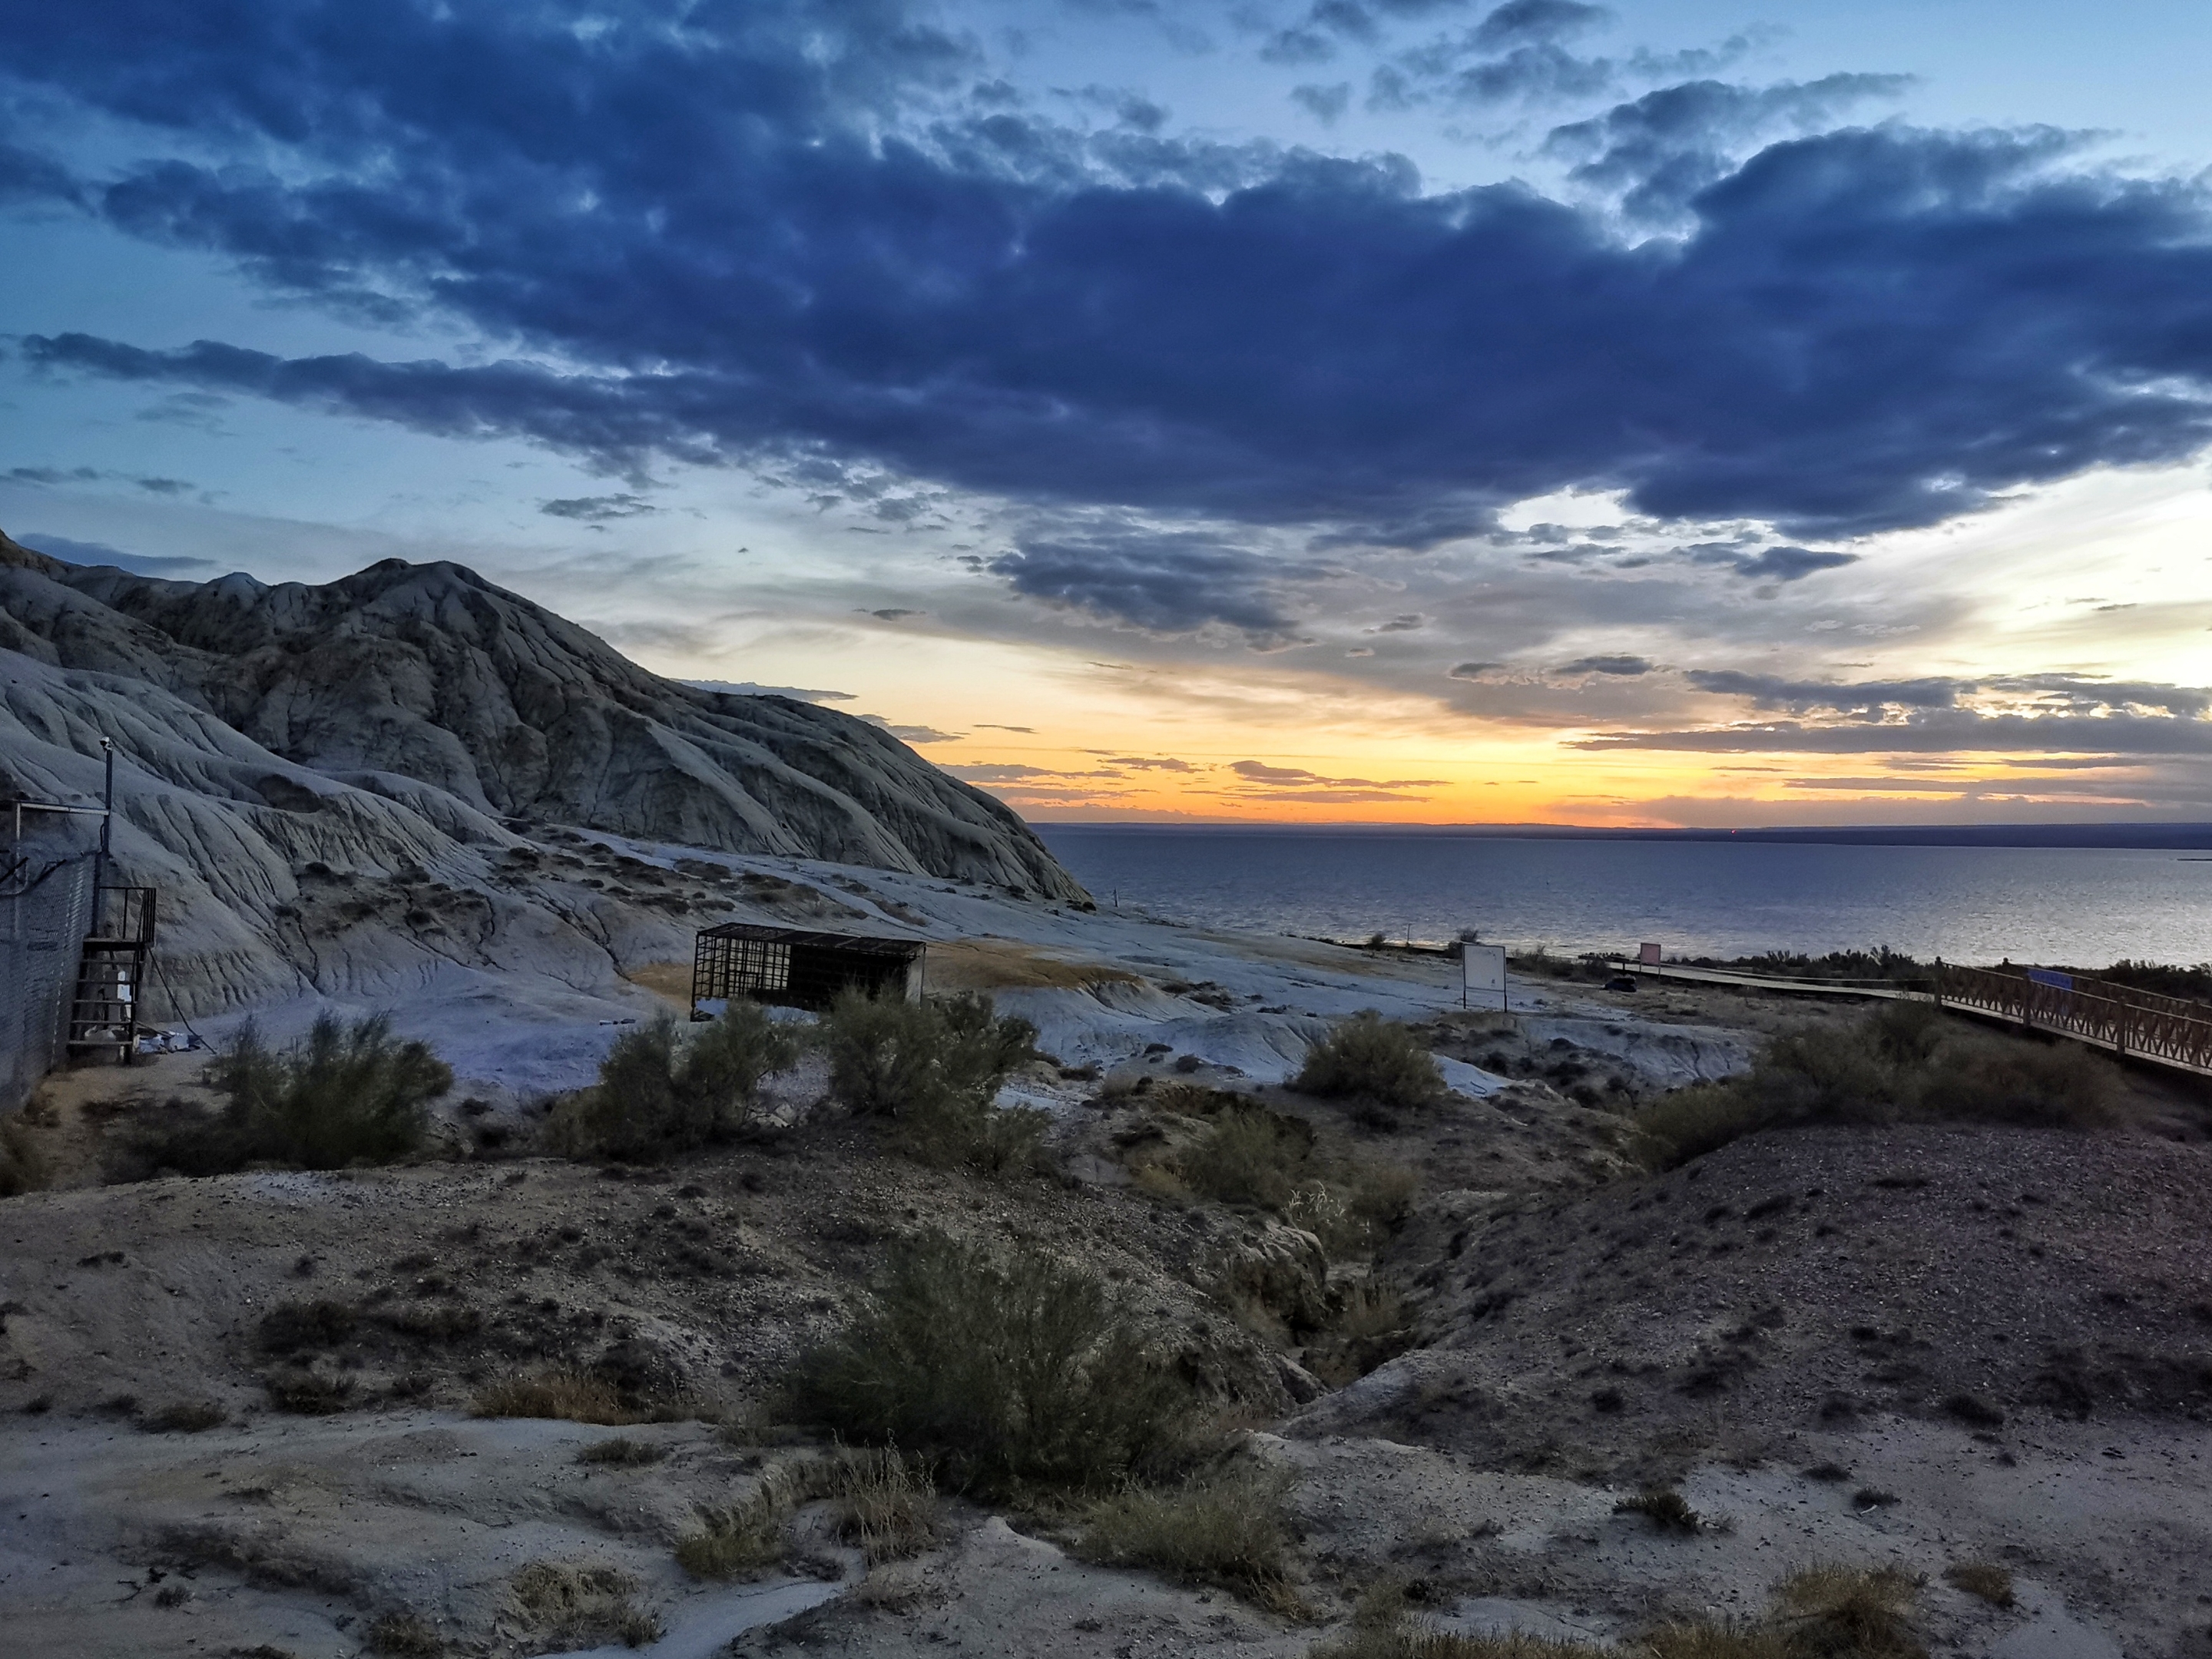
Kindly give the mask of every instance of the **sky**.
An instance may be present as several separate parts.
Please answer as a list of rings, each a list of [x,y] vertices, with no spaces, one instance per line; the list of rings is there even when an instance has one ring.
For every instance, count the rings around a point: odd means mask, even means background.
[[[0,527],[52,555],[171,578],[325,581],[384,558],[457,561],[582,623],[652,670],[698,684],[786,691],[877,720],[1034,820],[1774,824],[2212,818],[2212,9],[2197,0],[762,0],[585,5],[478,0],[89,0],[0,10]]]

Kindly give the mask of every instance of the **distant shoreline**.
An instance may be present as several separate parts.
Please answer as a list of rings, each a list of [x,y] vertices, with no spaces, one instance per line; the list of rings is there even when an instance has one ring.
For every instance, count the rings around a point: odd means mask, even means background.
[[[1626,829],[1547,824],[1450,825],[1353,823],[1340,823],[1103,822],[1030,819],[1033,830],[1056,834],[1139,831],[1194,836],[1235,834],[1323,837],[1401,837],[1507,840],[1564,840],[1984,848],[2028,848],[2148,850],[2212,850],[2212,823],[2110,823],[1768,827],[1740,829]]]

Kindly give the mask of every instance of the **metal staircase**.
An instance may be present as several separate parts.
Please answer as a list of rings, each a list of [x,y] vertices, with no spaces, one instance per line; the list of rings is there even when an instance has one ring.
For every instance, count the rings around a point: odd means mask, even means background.
[[[73,1055],[113,1048],[125,1063],[135,1055],[137,1020],[155,934],[156,892],[152,887],[102,886],[94,890],[94,922],[84,940],[68,1026],[67,1048]]]

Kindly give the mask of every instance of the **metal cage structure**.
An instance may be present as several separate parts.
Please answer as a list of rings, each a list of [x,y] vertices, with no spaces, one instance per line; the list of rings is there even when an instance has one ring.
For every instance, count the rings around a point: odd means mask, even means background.
[[[702,930],[696,935],[691,1002],[693,1018],[710,1018],[708,1005],[744,997],[758,1002],[822,1011],[848,988],[878,995],[890,990],[908,1000],[918,1000],[922,991],[926,945],[920,939],[790,928],[733,921]]]

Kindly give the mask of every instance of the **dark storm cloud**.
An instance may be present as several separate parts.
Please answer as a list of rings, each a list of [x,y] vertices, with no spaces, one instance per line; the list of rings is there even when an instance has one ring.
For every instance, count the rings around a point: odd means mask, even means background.
[[[1118,528],[1021,541],[1017,550],[994,560],[988,567],[1026,596],[1081,608],[1161,635],[1188,634],[1211,623],[1242,630],[1255,644],[1280,644],[1291,640],[1295,625],[1263,585],[1274,568],[1258,556],[1199,534]]]
[[[1900,681],[1844,682],[1802,680],[1735,671],[1691,670],[1684,678],[1698,690],[1747,698],[1754,708],[1799,714],[1824,710],[1864,718],[1880,718],[1885,710],[1940,710],[1957,708],[1966,696],[1993,695],[2004,702],[2026,702],[2042,717],[2106,717],[2153,711],[2177,718],[2197,718],[2212,712],[2212,690],[2162,683],[2122,681],[2059,672],[1968,679],[1935,676]]]
[[[1733,671],[1691,670],[1684,676],[1697,690],[1747,698],[1754,708],[1802,713],[1823,708],[1843,714],[1875,715],[1887,708],[1948,708],[1957,705],[1961,693],[1974,690],[1973,683],[1943,678],[1929,678],[1904,681],[1850,683],[1790,680],[1782,677]]]
[[[1631,510],[1664,519],[1759,520],[1812,539],[1945,520],[2009,489],[2101,465],[2176,462],[2212,444],[2212,243],[2205,186],[2084,171],[2050,135],[1881,129],[1805,136],[1759,150],[1681,199],[1682,234],[1631,246],[1607,218],[1512,184],[1425,196],[1409,163],[1224,148],[1129,130],[1085,137],[1012,112],[957,118],[911,113],[975,79],[970,50],[884,1],[595,6],[118,0],[88,10],[21,5],[0,11],[0,49],[15,76],[130,124],[161,155],[94,179],[34,154],[4,163],[4,188],[86,208],[136,236],[226,255],[270,289],[356,314],[430,320],[511,343],[512,361],[477,364],[273,356],[235,345],[32,337],[20,349],[33,365],[280,401],[456,436],[529,438],[634,480],[660,458],[703,464],[860,460],[915,478],[1034,501],[1319,526],[1322,532],[1407,546],[1485,528],[1499,505],[1567,488],[1624,490]],[[1079,550],[1040,543],[999,562],[1016,586],[1167,631],[1211,620],[1284,638],[1287,619],[1218,547]],[[1506,7],[1480,24],[1501,76],[1577,75],[1543,7]],[[1600,159],[1698,125],[1654,106],[1593,133]],[[1772,549],[1744,573],[1783,580],[1844,556]],[[1315,9],[1313,27],[1356,39],[1351,11]]]
[[[1818,550],[1793,546],[1775,546],[1735,562],[1736,572],[1747,577],[1767,578],[1785,582],[1794,581],[1821,570],[1840,568],[1856,562],[1858,556],[1832,550]]]
[[[1290,95],[1291,100],[1327,125],[1332,125],[1341,117],[1349,103],[1352,90],[1349,82],[1328,86],[1310,84],[1295,87]]]
[[[1607,8],[1571,0],[1510,0],[1489,14],[1473,33],[1473,44],[1484,50],[1504,51],[1522,46],[1555,42],[1571,37],[1609,21],[1613,15]]]
[[[1660,88],[1595,117],[1553,129],[1543,147],[1550,155],[1576,162],[1571,176],[1579,183],[1622,193],[1623,210],[1638,219],[1663,220],[1680,214],[1698,193],[1727,174],[1741,144],[1767,131],[1818,129],[1866,100],[1896,96],[1913,84],[1910,76],[1838,73],[1813,82],[1751,88],[1706,78]]]
[[[654,514],[661,510],[634,493],[619,493],[599,496],[551,499],[542,502],[538,510],[545,514],[594,525],[611,521]]]
[[[1584,750],[1639,750],[1732,753],[2075,752],[2087,750],[2135,756],[2212,755],[2212,720],[2119,714],[2104,716],[1982,714],[1964,708],[1921,714],[1902,722],[1806,725],[1792,722],[1683,731],[1607,732],[1571,744]]]
[[[1654,665],[1643,657],[1632,655],[1602,654],[1584,657],[1562,665],[1554,672],[1559,675],[1596,674],[1620,677],[1638,677],[1652,672]]]

